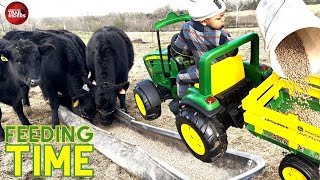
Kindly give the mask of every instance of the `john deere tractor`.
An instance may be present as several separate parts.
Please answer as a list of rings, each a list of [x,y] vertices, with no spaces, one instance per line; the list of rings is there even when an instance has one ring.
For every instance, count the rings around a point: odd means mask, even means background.
[[[187,93],[181,100],[179,104],[179,112],[176,116],[176,124],[177,130],[185,144],[195,157],[203,161],[208,162],[213,161],[225,153],[228,144],[226,130],[231,126],[239,128],[243,128],[244,124],[243,111],[241,104],[241,100],[246,96],[252,88],[257,86],[267,78],[272,73],[272,69],[265,65],[259,63],[259,38],[257,34],[253,33],[249,33],[205,53],[199,62],[199,83],[193,85],[188,89]],[[154,24],[157,33],[158,43],[158,49],[153,52],[147,54],[143,57],[145,65],[151,78],[142,81],[137,84],[134,90],[134,95],[138,108],[144,119],[151,120],[157,119],[161,114],[161,104],[167,100],[177,98],[177,92],[176,79],[178,72],[195,64],[191,58],[174,57],[170,51],[171,44],[161,45],[160,34],[160,29],[166,26],[176,23],[189,21],[191,17],[187,14],[183,14],[177,15],[171,11],[165,18]],[[251,43],[251,57],[245,62],[240,55],[224,59],[214,64],[210,64],[213,60],[247,43]]]

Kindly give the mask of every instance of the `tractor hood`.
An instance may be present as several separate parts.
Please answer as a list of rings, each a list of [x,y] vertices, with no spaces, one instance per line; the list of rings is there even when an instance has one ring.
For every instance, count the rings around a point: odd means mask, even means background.
[[[160,53],[158,49],[156,49],[156,50],[150,53],[146,54],[143,58],[145,60],[160,60]],[[168,60],[168,57],[167,48],[161,48],[162,50],[162,54],[163,60]]]

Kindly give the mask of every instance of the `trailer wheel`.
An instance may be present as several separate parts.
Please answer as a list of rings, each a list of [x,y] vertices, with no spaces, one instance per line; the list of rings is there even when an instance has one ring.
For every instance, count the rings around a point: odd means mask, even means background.
[[[191,151],[194,156],[202,161],[207,162],[211,162],[217,159],[223,155],[226,151],[228,143],[227,140],[227,136],[223,126],[216,118],[210,119],[210,121],[202,115],[196,111],[188,108],[184,108],[176,117],[176,126],[180,136],[187,147]]]
[[[138,83],[134,90],[134,95],[135,101],[140,112],[144,119],[149,120],[153,120],[158,118],[161,114],[161,99],[158,92],[154,86],[149,80],[145,80],[145,81]]]
[[[279,168],[279,174],[282,180],[291,180],[295,179],[304,180],[315,180],[319,179],[319,165],[304,158],[293,154],[288,154],[290,155],[285,156],[281,162]]]

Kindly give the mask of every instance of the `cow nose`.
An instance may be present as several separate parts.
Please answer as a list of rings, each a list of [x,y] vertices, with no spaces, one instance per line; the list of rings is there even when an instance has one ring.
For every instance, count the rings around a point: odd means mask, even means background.
[[[34,87],[40,84],[40,79],[30,79],[30,86],[33,87]]]

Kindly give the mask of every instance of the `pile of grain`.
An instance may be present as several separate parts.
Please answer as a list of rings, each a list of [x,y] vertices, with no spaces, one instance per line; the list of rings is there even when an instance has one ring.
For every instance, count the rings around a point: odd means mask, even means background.
[[[311,109],[309,104],[306,100],[311,99],[311,97],[303,93],[308,91],[310,89],[310,85],[306,82],[304,80],[307,76],[311,75],[309,60],[304,47],[301,38],[295,33],[291,33],[293,34],[288,35],[285,39],[280,42],[275,51],[279,63],[286,77],[291,81],[299,87],[295,88],[303,91],[301,92],[297,90],[291,93],[293,96],[298,97],[298,102],[293,103],[292,110],[290,110],[290,113],[297,115],[301,121],[305,122],[314,126],[320,128],[320,112],[315,111]]]
[[[320,113],[309,108],[303,108],[306,106],[297,105],[299,104],[295,103],[293,105],[292,111],[291,109],[290,113],[295,114],[298,116],[299,120],[300,120],[309,124],[316,127],[320,128]]]

